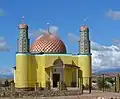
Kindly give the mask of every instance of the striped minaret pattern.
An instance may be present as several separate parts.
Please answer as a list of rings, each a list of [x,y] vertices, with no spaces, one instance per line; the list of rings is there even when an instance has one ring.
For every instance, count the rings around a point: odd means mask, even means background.
[[[24,52],[22,53],[26,52],[29,52],[29,45],[28,32],[28,25],[23,23],[21,24],[20,24],[18,28],[19,30],[19,35],[18,44],[18,48],[17,52],[22,52],[20,53]],[[24,18],[24,17],[23,16],[23,18]],[[23,21],[23,20],[22,19],[22,21]]]
[[[80,48],[79,51],[80,54],[90,54],[91,53],[90,50],[90,46],[89,33],[89,28],[87,26],[83,25],[82,27],[81,25],[80,31],[80,35],[79,48]]]

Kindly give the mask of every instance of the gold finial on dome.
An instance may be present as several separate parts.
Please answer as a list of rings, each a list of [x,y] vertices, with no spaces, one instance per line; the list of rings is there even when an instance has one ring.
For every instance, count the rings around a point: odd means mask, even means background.
[[[22,28],[28,28],[28,25],[26,24],[24,24],[24,15],[22,18],[22,23],[20,24],[19,25],[20,30]]]

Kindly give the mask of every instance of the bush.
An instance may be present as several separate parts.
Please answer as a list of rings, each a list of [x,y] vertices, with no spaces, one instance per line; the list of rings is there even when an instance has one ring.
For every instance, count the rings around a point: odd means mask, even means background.
[[[110,88],[110,85],[107,84],[107,80],[105,78],[103,81],[103,78],[98,78],[97,83],[99,89],[101,90],[103,88]]]
[[[7,79],[4,83],[4,86],[7,87],[9,86],[9,83]]]
[[[115,82],[116,81],[112,78],[106,78],[105,80],[113,85]]]

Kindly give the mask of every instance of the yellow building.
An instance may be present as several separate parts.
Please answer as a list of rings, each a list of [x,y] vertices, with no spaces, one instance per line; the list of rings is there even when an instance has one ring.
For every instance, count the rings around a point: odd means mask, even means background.
[[[49,30],[38,37],[31,46],[29,49],[28,29],[28,25],[26,24],[20,24],[19,27],[19,33],[18,46],[18,50],[16,54],[16,67],[14,73],[14,77],[15,87],[18,88],[23,89],[34,88],[35,84],[38,83],[39,87],[45,88],[46,86],[46,82],[49,81],[51,82],[51,86],[53,87],[57,87],[57,83],[58,81],[62,81],[69,87],[73,87],[71,86],[79,87],[80,85],[81,80],[85,86],[90,84],[90,80],[89,79],[92,75],[91,57],[90,48],[89,34],[89,30],[87,26],[81,26],[80,31],[79,51],[79,54],[75,55],[71,54],[68,54],[66,49],[65,45],[62,40],[54,34],[50,33]]]

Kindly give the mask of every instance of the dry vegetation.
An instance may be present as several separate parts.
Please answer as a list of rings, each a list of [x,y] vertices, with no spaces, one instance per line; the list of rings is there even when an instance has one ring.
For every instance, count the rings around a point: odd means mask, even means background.
[[[64,90],[60,90],[59,88],[61,87],[59,85],[58,89],[51,89],[50,90],[49,85],[51,84],[47,83],[48,86],[49,87],[43,90],[41,90],[37,89],[36,91],[24,91],[12,90],[14,89],[13,87],[15,86],[12,87],[10,83],[12,80],[13,79],[9,79],[7,83],[6,79],[5,78],[2,82],[0,79],[0,99],[17,99],[15,98],[20,99],[60,99],[58,98],[65,99],[120,99],[120,95],[119,93],[109,92],[101,92],[96,90],[92,90],[92,93],[91,94],[87,93],[89,92],[84,90],[84,91],[83,95],[81,92],[83,92],[78,88],[67,88],[67,91],[66,88]],[[62,86],[63,88],[64,83]],[[103,97],[105,98],[100,98]]]

